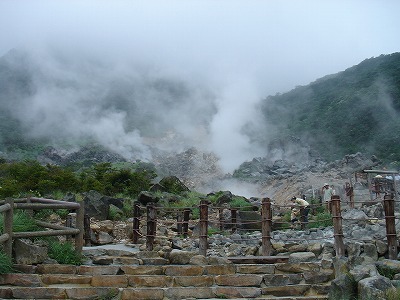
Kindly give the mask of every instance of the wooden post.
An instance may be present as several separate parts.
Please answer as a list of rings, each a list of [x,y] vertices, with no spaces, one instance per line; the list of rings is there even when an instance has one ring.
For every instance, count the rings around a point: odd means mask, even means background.
[[[27,210],[26,210],[28,215],[32,217],[34,216],[34,210],[29,209]],[[32,203],[31,198],[31,196],[28,196],[26,202],[27,203]]]
[[[71,228],[73,227],[72,224],[73,226],[72,222],[73,224],[72,219],[72,215],[70,214],[69,213],[66,217],[65,226]],[[67,241],[70,241],[71,240],[71,236],[69,235],[67,235],[66,238]],[[29,202],[30,204],[30,199]]]
[[[6,198],[5,203],[10,205],[10,209],[9,209],[5,212],[4,221],[4,234],[8,234],[9,238],[4,242],[4,248],[3,248],[6,255],[11,258],[12,256],[13,235],[13,220],[14,200],[11,198]]]
[[[337,257],[341,257],[345,255],[345,250],[343,240],[343,236],[342,219],[341,215],[340,198],[338,195],[333,195],[331,198],[331,202],[332,214],[334,230],[334,243],[336,254]]]
[[[305,230],[306,226],[306,218],[304,214],[304,210],[307,208],[304,207],[300,207],[300,213],[301,229],[304,230]]]
[[[76,209],[76,228],[79,229],[79,233],[75,235],[75,249],[78,254],[80,254],[82,253],[84,238],[83,240],[84,234],[84,205],[82,201],[79,206],[80,207]]]
[[[199,254],[205,256],[207,251],[208,245],[207,235],[208,233],[208,201],[206,200],[201,200],[200,205],[200,215],[199,242]]]
[[[221,207],[218,208],[219,220],[219,228],[221,232],[224,228],[223,210],[223,208]]]
[[[367,175],[367,181],[370,198],[371,203],[373,200],[373,192],[372,187],[371,176],[369,172]]]
[[[391,175],[393,179],[393,183],[394,195],[394,201],[395,199],[397,203],[399,200],[399,196],[397,191],[396,180],[396,175],[397,174],[393,173]]]
[[[84,217],[84,236],[85,246],[91,246],[91,242],[90,225],[90,218],[88,214],[85,214]]]
[[[271,203],[269,198],[263,198],[262,201],[262,206],[261,215],[262,225],[261,223],[262,229],[262,256],[266,256],[270,255],[272,246],[271,243],[271,238],[270,234],[272,225],[272,216]]]
[[[139,202],[137,201],[134,202],[133,213],[133,235],[132,240],[133,244],[137,244],[138,243],[139,235],[140,215],[140,209]]]
[[[233,208],[231,210],[231,217],[232,229],[232,233],[235,233],[237,230],[237,209]]]
[[[183,220],[183,216],[181,211],[178,211],[177,216],[177,232],[178,234],[182,234],[183,232],[183,225],[182,227]]]
[[[149,203],[147,206],[147,227],[146,244],[146,248],[148,251],[152,251],[154,247],[154,244],[156,232],[156,211],[154,203]]]
[[[187,208],[184,209],[183,223],[182,225],[183,235],[186,239],[187,235],[188,237],[189,223],[191,209]]]
[[[393,260],[397,260],[397,240],[396,235],[395,220],[394,209],[395,205],[394,200],[394,196],[392,195],[385,195],[384,198],[384,209],[385,213],[386,229],[386,234],[388,243],[389,259]]]

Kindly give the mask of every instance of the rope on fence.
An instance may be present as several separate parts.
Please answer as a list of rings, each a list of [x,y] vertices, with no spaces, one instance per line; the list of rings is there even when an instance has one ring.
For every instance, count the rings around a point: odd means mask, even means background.
[[[269,203],[268,210],[263,206],[259,212],[259,220],[241,220],[237,219],[236,213],[241,213],[236,208],[222,207],[212,207],[208,201],[203,200],[198,207],[200,212],[200,217],[196,219],[189,218],[182,220],[182,214],[188,214],[192,213],[192,208],[180,209],[176,208],[172,209],[164,209],[160,207],[155,207],[154,221],[159,222],[156,216],[166,213],[177,214],[176,223],[177,228],[183,225],[199,229],[191,236],[199,239],[199,245],[200,253],[205,255],[207,248],[208,227],[211,223],[214,226],[219,226],[219,230],[213,230],[212,234],[223,234],[228,230],[242,234],[244,232],[249,233],[256,232],[256,235],[246,237],[242,235],[240,239],[232,239],[241,242],[254,242],[261,243],[264,251],[271,251],[270,241],[279,241],[278,237],[273,235],[272,226],[279,227],[286,227],[281,230],[289,229],[291,223],[286,221],[272,220],[272,212],[277,210],[282,217],[283,215],[281,210],[291,208],[291,205],[277,205],[273,203],[267,198],[264,198],[262,206],[264,205],[264,199],[267,199],[265,203]],[[343,218],[341,214],[340,203],[340,199],[337,195],[332,201],[332,217],[304,222],[302,221],[298,223],[304,226],[307,224],[312,226],[312,224],[328,222],[332,220],[334,224],[334,234],[331,236],[304,235],[300,238],[292,238],[286,236],[284,242],[293,241],[307,243],[321,240],[334,239],[335,244],[335,248],[337,255],[344,255],[344,246],[343,239],[352,240],[352,237],[344,236],[341,222],[346,221],[351,221],[351,218]],[[146,237],[148,242],[157,238],[156,231],[153,233],[148,232]],[[400,218],[385,212],[386,218],[386,222]],[[311,209],[317,209],[323,205],[325,209],[325,203],[310,204]],[[231,220],[227,219],[227,215],[222,216],[222,213],[227,210],[231,211]],[[362,221],[382,221],[383,219],[368,217]],[[384,201],[356,201],[369,204],[376,203],[384,203]],[[388,231],[386,237],[388,239],[397,235]],[[392,198],[390,203],[396,203]],[[265,228],[266,223],[271,227]],[[265,213],[269,211],[270,217]],[[138,208],[143,211],[143,206]],[[182,229],[177,231],[182,234]],[[254,226],[260,226],[260,228],[254,228]],[[247,206],[252,208],[255,206]]]

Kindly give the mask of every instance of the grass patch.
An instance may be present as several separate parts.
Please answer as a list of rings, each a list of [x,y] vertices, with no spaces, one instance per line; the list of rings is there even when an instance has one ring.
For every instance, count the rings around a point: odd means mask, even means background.
[[[74,247],[71,242],[66,242],[62,243],[57,241],[50,241],[48,247],[48,255],[50,258],[55,259],[58,263],[63,264],[81,265],[83,260],[83,257],[75,251]]]
[[[36,224],[36,222],[27,212],[22,210],[17,210],[19,211],[14,212],[13,221],[13,232],[22,232],[39,231],[40,227]],[[0,231],[4,233],[4,214],[0,214]]]
[[[395,289],[391,289],[386,292],[386,299],[391,300],[396,300],[400,299],[400,289],[399,287]]]
[[[251,211],[253,210],[253,206],[243,197],[238,196],[234,196],[232,199],[232,201],[230,203],[230,207],[233,208],[244,211]]]
[[[0,250],[0,274],[5,274],[14,272],[13,271],[13,265],[11,257],[5,254],[3,250]]]
[[[324,212],[319,213],[312,217],[312,218],[308,225],[308,228],[313,228],[326,227],[333,226],[333,224],[332,215],[328,212],[324,211]]]

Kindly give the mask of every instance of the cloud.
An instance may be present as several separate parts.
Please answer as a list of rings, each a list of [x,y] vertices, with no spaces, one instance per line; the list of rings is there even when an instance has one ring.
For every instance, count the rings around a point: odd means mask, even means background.
[[[36,93],[16,110],[31,127],[33,134],[66,134],[77,137],[89,134],[128,157],[149,158],[149,149],[157,137],[159,148],[182,150],[189,144],[217,153],[225,170],[230,172],[243,161],[265,153],[266,149],[261,149],[249,139],[245,129],[248,124],[257,125],[258,115],[255,104],[267,95],[287,91],[298,85],[303,85],[325,75],[341,71],[369,57],[399,51],[400,37],[397,33],[400,23],[397,13],[400,8],[399,1],[386,1],[384,6],[375,1],[243,1],[229,0],[211,1],[205,0],[181,1],[20,1],[2,0],[0,4],[0,27],[4,29],[0,34],[0,56],[13,48],[24,49],[34,58],[37,70],[35,81]]]

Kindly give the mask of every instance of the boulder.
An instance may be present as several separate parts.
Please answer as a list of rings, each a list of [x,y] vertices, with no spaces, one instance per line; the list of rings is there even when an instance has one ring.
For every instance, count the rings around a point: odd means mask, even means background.
[[[91,217],[95,218],[98,220],[105,220],[109,218],[110,204],[114,205],[120,209],[122,209],[124,200],[120,198],[114,198],[102,195],[96,191],[92,190],[83,194],[84,196],[83,203],[84,201],[85,214],[87,214]]]
[[[357,284],[353,277],[349,274],[345,275],[342,275],[335,279],[331,282],[331,287],[329,291],[329,299],[333,299],[350,300],[357,299]],[[363,299],[369,299],[367,298],[360,298]]]
[[[43,263],[48,257],[47,247],[34,244],[28,240],[16,239],[14,243],[14,259],[16,264],[20,264],[31,265],[36,264]]]
[[[165,187],[166,191],[170,193],[177,194],[179,194],[183,192],[190,191],[180,180],[180,179],[175,176],[166,176],[168,177],[164,177],[159,183],[161,186]]]
[[[306,262],[310,262],[316,259],[316,257],[314,253],[312,252],[297,252],[289,255],[289,263],[297,263]]]
[[[158,197],[151,192],[143,191],[138,195],[138,200],[141,204],[145,206],[150,203],[156,203],[159,201],[159,197]]]
[[[190,260],[195,256],[198,254],[195,252],[187,251],[183,251],[175,249],[174,249],[170,252],[169,257],[169,259],[171,264],[181,265],[185,264],[189,264]]]
[[[389,279],[383,276],[374,276],[363,279],[358,282],[358,295],[359,299],[366,299],[383,300],[387,300],[387,294],[391,292],[395,293],[395,288]]]

